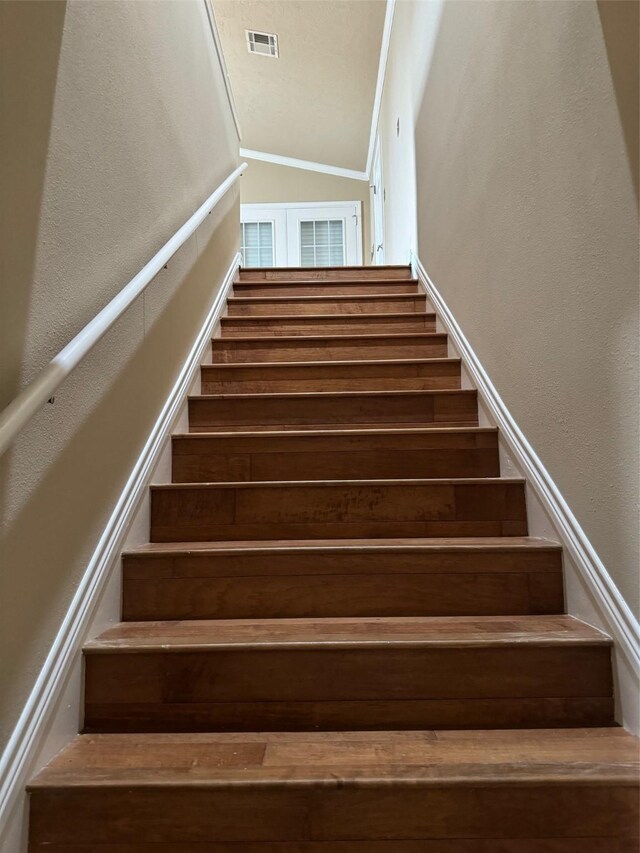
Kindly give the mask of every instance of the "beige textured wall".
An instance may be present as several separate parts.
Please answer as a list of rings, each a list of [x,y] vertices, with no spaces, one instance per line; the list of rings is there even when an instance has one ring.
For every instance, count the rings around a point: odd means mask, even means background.
[[[315,201],[349,201],[358,200],[362,202],[363,251],[363,263],[370,264],[372,242],[371,238],[369,187],[368,182],[259,161],[250,160],[248,169],[241,178],[241,203],[272,203]]]
[[[237,140],[201,0],[171,2],[0,2],[0,46],[2,90],[1,231],[2,287],[0,299],[2,384],[0,404],[4,405],[148,260],[237,164]],[[52,405],[44,406],[0,463],[0,508],[3,525],[0,563],[1,737],[6,740],[28,695],[105,524],[184,361],[238,245],[238,191],[232,192],[59,390]]]
[[[420,256],[515,418],[548,469],[630,606],[638,612],[639,526],[638,296],[638,3],[587,0],[508,2],[458,0],[438,6],[430,51],[397,50],[390,58],[393,75],[403,63],[418,82],[409,148],[414,145],[417,180],[417,230]],[[425,22],[427,4],[404,1],[397,4],[395,25],[413,31]],[[387,222],[403,208],[404,200],[388,185]],[[384,129],[388,150],[393,151],[394,127],[387,122]],[[410,227],[397,240],[411,246]]]

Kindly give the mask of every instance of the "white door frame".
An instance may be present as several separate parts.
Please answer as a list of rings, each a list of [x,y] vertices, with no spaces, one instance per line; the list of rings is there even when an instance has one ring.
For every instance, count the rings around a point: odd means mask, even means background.
[[[385,251],[384,240],[385,236],[384,215],[384,177],[381,138],[379,133],[376,138],[371,175],[371,201],[373,250],[372,263],[378,265],[383,265],[385,261]]]
[[[293,223],[298,221],[300,211],[306,211],[311,218],[315,212],[319,214],[336,211],[344,212],[345,225],[348,229],[350,216],[355,233],[355,258],[350,265],[362,265],[362,203],[356,199],[352,201],[294,202],[262,203],[241,204],[240,221],[273,221],[275,230],[275,266],[299,266],[299,257],[296,261],[295,255],[297,243],[297,228]],[[345,251],[348,251],[345,243]]]

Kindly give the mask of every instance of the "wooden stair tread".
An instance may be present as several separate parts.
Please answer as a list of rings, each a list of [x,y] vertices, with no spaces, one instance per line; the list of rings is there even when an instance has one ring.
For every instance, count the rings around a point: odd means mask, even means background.
[[[357,342],[368,340],[378,340],[382,341],[400,339],[432,340],[439,339],[446,341],[448,333],[436,332],[389,332],[385,333],[321,335],[317,334],[302,336],[292,336],[280,335],[271,337],[248,335],[231,338],[212,338],[212,343],[216,345],[232,346],[239,343],[255,342],[265,346],[270,344],[279,345],[286,343],[296,343],[329,340],[333,342],[343,340]],[[413,317],[414,313],[407,316]],[[320,315],[324,317],[328,315]]]
[[[391,553],[399,551],[452,552],[520,551],[530,549],[559,551],[562,546],[556,541],[533,537],[479,537],[459,538],[443,537],[430,539],[412,538],[349,540],[285,540],[245,541],[145,543],[124,553],[128,555],[162,556],[168,553],[178,555],[216,553],[235,553],[240,550],[254,553],[290,553],[293,549],[301,553],[323,551],[331,553],[342,553],[346,551],[373,552],[385,551]]]
[[[328,279],[296,279],[288,282],[281,280],[247,281],[240,280],[233,283],[233,287],[248,288],[259,286],[267,288],[271,287],[276,288],[284,286],[293,287],[307,287],[311,286],[316,287],[340,285],[338,286],[365,286],[369,285],[410,286],[419,286],[419,279],[409,279],[387,278],[371,279],[345,278],[336,280]]]
[[[215,363],[201,366],[202,393],[248,393],[331,391],[377,390],[424,389],[461,389],[461,359],[441,357],[390,359],[299,361],[285,362]]]
[[[276,306],[288,302],[299,302],[305,304],[318,304],[329,301],[343,302],[356,301],[394,301],[398,300],[407,301],[418,299],[424,300],[427,296],[423,293],[391,294],[371,292],[373,293],[364,293],[341,295],[341,294],[321,296],[298,295],[286,296],[228,296],[227,303],[233,304],[247,304],[272,303]]]
[[[284,432],[280,430],[264,430],[239,434],[235,432],[222,430],[212,430],[195,433],[185,432],[177,432],[171,435],[174,440],[186,439],[190,440],[222,439],[227,438],[240,441],[255,439],[281,439],[285,441],[295,438],[327,437],[332,439],[342,437],[364,437],[419,436],[432,437],[440,435],[478,435],[497,436],[498,430],[494,427],[465,426],[457,427],[431,427],[419,426],[382,428],[378,427],[361,428],[356,426],[352,428],[329,430],[325,429],[291,430]]]
[[[638,741],[619,727],[588,729],[346,732],[118,734],[79,735],[28,785],[31,792],[63,787],[255,785],[280,786],[372,786],[394,782],[403,786],[440,784],[509,786],[536,783],[595,785],[602,782],[636,786],[638,782]]]
[[[426,315],[427,302],[425,294],[414,293],[405,294],[370,293],[365,294],[310,296],[257,296],[227,297],[227,316],[243,316],[262,317],[275,313],[293,316],[346,314],[350,316],[360,314],[411,312]]]
[[[386,322],[390,319],[399,318],[413,320],[417,318],[425,318],[435,320],[435,313],[427,312],[399,312],[381,313],[360,313],[352,315],[344,314],[311,314],[295,315],[291,314],[257,315],[237,315],[221,317],[221,321],[223,325],[228,322],[235,323],[239,322],[249,324],[258,322],[265,323],[282,321],[305,324],[315,321],[329,322],[337,320],[346,324],[355,320],[367,322],[372,321]],[[338,297],[312,297],[317,299],[321,298],[330,301]],[[264,297],[259,299],[271,301],[277,298]],[[415,299],[416,295],[408,294],[408,298]],[[288,297],[279,297],[284,301],[288,301]],[[243,297],[244,301],[250,297]],[[352,300],[354,297],[345,297]]]
[[[287,362],[270,362],[216,363],[203,365],[201,370],[214,372],[218,370],[231,372],[245,370],[285,371],[292,369],[301,369],[308,371],[345,367],[353,370],[375,366],[391,366],[395,368],[402,366],[443,364],[460,365],[462,361],[458,358],[442,357],[421,358],[375,359],[315,361]]]
[[[283,291],[289,293],[314,291],[311,295],[320,295],[320,292],[339,293],[347,294],[351,292],[406,292],[421,293],[419,281],[415,279],[387,279],[381,278],[377,280],[345,279],[340,281],[330,280],[306,280],[302,279],[290,282],[269,280],[265,281],[238,281],[233,283],[233,291],[236,295],[248,292],[248,295],[268,295],[271,291],[275,291],[277,295],[283,295]]]
[[[153,651],[163,653],[177,650],[211,650],[247,648],[263,649],[294,648],[304,649],[349,648],[382,648],[388,650],[394,647],[431,648],[490,648],[498,646],[611,645],[610,639],[597,629],[570,616],[551,615],[547,616],[493,617],[407,617],[234,620],[204,620],[161,622],[137,622],[120,623],[85,645],[85,653]]]
[[[216,489],[230,489],[245,488],[249,489],[280,488],[331,488],[335,486],[389,486],[424,485],[428,486],[445,485],[457,486],[468,485],[522,485],[526,482],[523,478],[489,477],[480,478],[388,479],[354,479],[317,481],[313,480],[291,480],[285,481],[277,480],[254,482],[241,481],[217,483],[177,483],[155,484],[150,485],[151,491],[179,490],[193,489],[197,490]]]
[[[356,397],[361,398],[380,396],[398,397],[402,396],[419,397],[448,396],[460,396],[475,397],[477,391],[470,389],[409,389],[395,390],[388,389],[382,390],[332,391],[320,391],[302,392],[298,391],[286,392],[260,392],[225,394],[202,394],[189,396],[188,400],[227,399],[257,399],[292,398],[296,399],[313,398],[327,399],[331,397],[346,398]]]

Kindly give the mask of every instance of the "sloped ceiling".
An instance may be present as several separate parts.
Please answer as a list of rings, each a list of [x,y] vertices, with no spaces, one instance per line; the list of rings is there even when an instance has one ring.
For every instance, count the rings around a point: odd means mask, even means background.
[[[356,170],[365,170],[385,11],[385,0],[214,0],[214,9],[242,130],[242,147]],[[278,34],[280,55],[278,59],[248,53],[245,33],[247,29]]]

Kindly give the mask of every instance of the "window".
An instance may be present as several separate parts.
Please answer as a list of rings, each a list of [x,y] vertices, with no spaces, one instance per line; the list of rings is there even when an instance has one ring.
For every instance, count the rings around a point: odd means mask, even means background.
[[[296,202],[241,204],[240,219],[243,225],[241,242],[245,267],[268,265],[277,267],[294,266],[330,266],[357,265],[362,263],[361,203],[357,201],[338,201],[334,202]]]
[[[344,220],[340,219],[333,220],[306,220],[300,221],[300,264],[304,267],[340,266],[345,265],[345,247]]]
[[[242,222],[241,227],[241,243],[242,267],[274,267],[274,223],[270,221],[260,221],[258,222]]]

